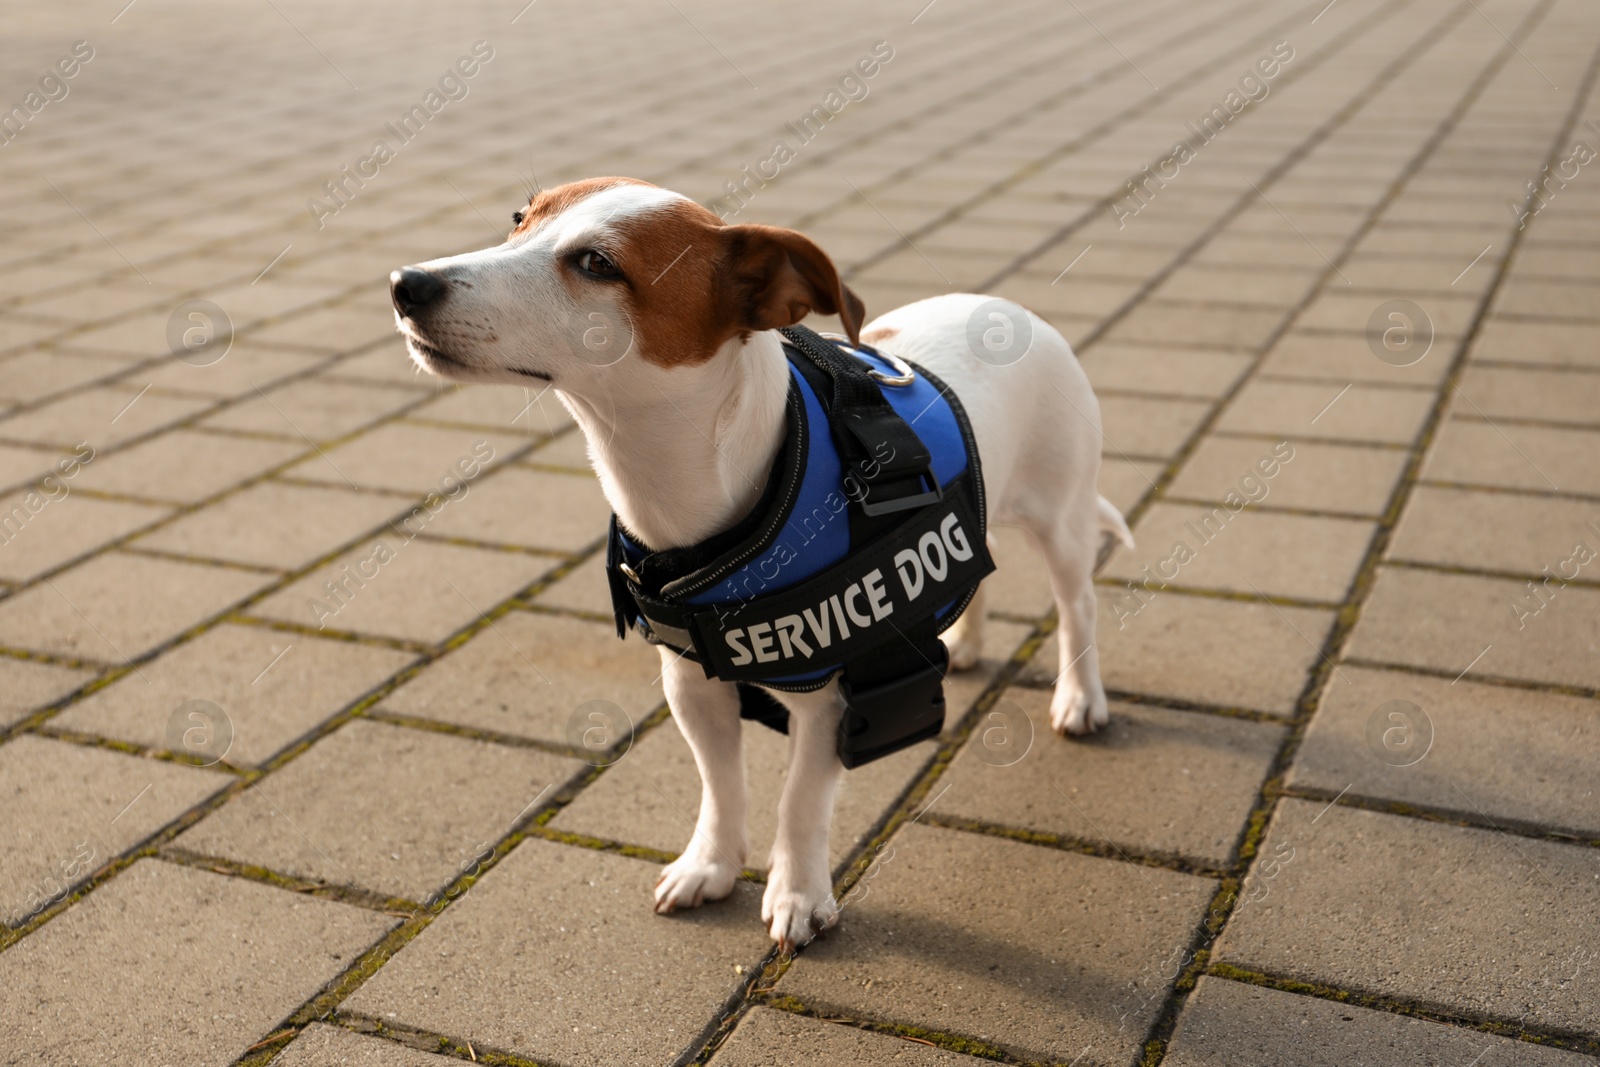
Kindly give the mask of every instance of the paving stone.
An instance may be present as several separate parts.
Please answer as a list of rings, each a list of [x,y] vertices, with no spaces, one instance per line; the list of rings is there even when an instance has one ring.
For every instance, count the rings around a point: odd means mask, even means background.
[[[73,355],[51,350],[37,349],[20,353],[0,361],[0,399],[20,403],[31,402],[43,397],[118,373],[126,367],[121,361],[110,360],[90,354]]]
[[[1224,431],[1271,434],[1294,441],[1304,437],[1410,445],[1418,433],[1433,403],[1432,393],[1419,390],[1386,388],[1355,382],[1342,397],[1342,385],[1258,380],[1247,383],[1224,411],[1215,428]]]
[[[1363,334],[1337,333],[1315,333],[1294,331],[1275,344],[1258,371],[1264,377],[1300,378],[1331,382],[1338,388],[1348,381],[1387,385],[1434,386],[1441,380],[1449,366],[1448,345],[1440,339],[1417,361],[1403,367],[1394,366],[1377,358]]]
[[[668,721],[636,742],[635,747],[552,821],[552,828],[645,846],[676,854],[693,838],[702,784],[690,750],[674,722]],[[837,793],[830,845],[830,863],[836,873],[859,846],[864,844],[931,757],[936,747],[929,741],[845,774]],[[787,771],[789,748],[787,737],[754,722],[746,724],[742,732],[749,797],[748,818],[750,853],[744,866],[764,870],[770,863],[769,850],[776,831],[778,805]]]
[[[506,458],[526,443],[510,435],[472,429],[450,429],[406,423],[389,423],[337,447],[311,457],[287,472],[289,476],[360,489],[386,489],[409,493],[458,493],[464,473],[476,477],[484,467]]]
[[[618,641],[613,625],[518,611],[507,615],[434,663],[382,701],[383,710],[562,745],[574,744],[570,732],[572,719],[582,705],[599,699],[617,705],[636,726],[663,702],[659,654],[636,636]]]
[[[1600,428],[1600,375],[1580,370],[1544,370],[1490,367],[1470,363],[1459,381],[1454,411],[1459,414],[1474,414],[1488,419],[1517,418]],[[0,422],[0,435],[6,434],[7,422]]]
[[[1104,438],[1103,454],[1124,458],[1140,456],[1162,458],[1175,454],[1210,411],[1212,405],[1204,401],[1113,395],[1099,396]]]
[[[552,435],[574,424],[560,401],[551,394],[541,394],[541,388],[467,385],[447,393],[421,406],[410,414],[410,418],[481,426],[501,433],[516,432],[545,436]]]
[[[1262,344],[1284,318],[1284,312],[1277,309],[1252,308],[1202,303],[1182,303],[1147,300],[1106,334],[1107,341],[1115,340],[1220,345],[1249,349]]]
[[[244,767],[261,763],[415,660],[413,654],[341,641],[328,641],[251,626],[223,625],[207,631],[82,700],[51,721],[53,725],[127,741],[152,749],[170,748],[169,721],[187,700],[206,700],[222,710],[232,731],[232,745],[221,755],[232,765]]]
[[[165,433],[122,450],[98,457],[82,468],[72,483],[75,487],[179,503],[193,503],[260,474],[306,451],[306,443],[203,433],[181,429]]]
[[[1292,786],[1319,789],[1481,815],[1501,824],[1511,821],[1553,827],[1588,837],[1600,836],[1600,793],[1592,774],[1589,741],[1600,728],[1600,708],[1591,700],[1523,689],[1345,666],[1328,689],[1299,749],[1288,780]],[[1393,701],[1409,702],[1421,711],[1389,707]]]
[[[460,1062],[457,1058],[435,1055],[417,1050],[390,1040],[353,1033],[338,1026],[317,1022],[307,1027],[273,1062],[280,1067],[451,1067]]]
[[[1241,302],[1245,299],[1257,303],[1269,302],[1286,305],[1297,302],[1315,282],[1315,271],[1280,268],[1263,270],[1257,268],[1208,266],[1203,269],[1191,266],[1178,270],[1155,290],[1157,296],[1171,300]]]
[[[1600,686],[1600,631],[1592,624],[1600,610],[1600,590],[1581,586],[1537,585],[1512,580],[1435,572],[1383,566],[1344,653],[1351,658],[1418,666],[1448,673],[1452,678],[1461,672],[1590,687]]]
[[[608,618],[613,611],[602,552],[590,557],[563,578],[555,582],[533,598],[533,602],[542,606],[584,612]]]
[[[1100,493],[1121,511],[1127,512],[1153,489],[1157,476],[1161,473],[1162,465],[1151,461],[1132,461],[1113,456],[1102,458],[1099,482]]]
[[[1490,314],[1474,344],[1471,358],[1475,361],[1489,360],[1522,363],[1560,364],[1591,367],[1600,366],[1600,324],[1588,323],[1535,322],[1503,319]],[[1581,289],[1592,303],[1592,287],[1586,286]]]
[[[449,383],[437,377],[423,372],[408,354],[401,339],[395,336],[389,342],[358,355],[342,358],[324,373],[331,379],[370,381],[411,386],[441,394],[449,388]]]
[[[1187,943],[1215,888],[1208,879],[955,831],[912,825],[897,834],[872,878],[870,891],[846,899],[838,931],[808,947],[777,985],[777,991],[825,1013],[918,1026],[982,1040],[1024,1058],[1065,1062],[1092,1046],[1102,1062],[1132,1061],[1161,998],[1142,999],[1140,984],[1159,961]]]
[[[1101,573],[1107,579],[1182,586],[1331,602],[1342,602],[1376,528],[1373,523],[1351,519],[1303,516],[1258,510],[1249,506],[1245,497],[1234,495],[1238,510],[1226,503],[1214,506],[1158,503],[1144,514],[1134,531],[1137,548],[1118,552]],[[1257,479],[1254,485],[1270,487],[1271,483]]]
[[[966,671],[954,671],[946,674],[944,682],[946,709],[944,733],[951,733],[1032,632],[1033,626],[1010,622],[1003,619],[990,618],[985,621],[983,652],[978,664]]]
[[[292,569],[302,566],[367,533],[403,511],[399,501],[386,497],[322,487],[265,481],[181,518],[133,541],[134,547],[155,549],[184,555]]]
[[[170,514],[168,507],[103,500],[71,493],[72,482],[56,479],[46,488],[23,490],[0,498],[0,577],[24,582]]]
[[[1241,353],[1178,349],[1166,347],[1103,344],[1095,346],[1081,360],[1094,388],[1218,398],[1237,380],[1251,362],[1250,357]]]
[[[1471,1064],[1478,1067],[1585,1067],[1588,1057],[1482,1032],[1442,1025],[1424,1020],[1202,975],[1182,1015],[1162,1063],[1177,1067],[1381,1067],[1392,1064],[1438,1065]]]
[[[236,603],[271,580],[263,575],[223,568],[115,552],[103,554],[0,602],[0,645],[119,664],[137,656]],[[151,590],[161,590],[160,597],[151,596]]]
[[[251,611],[258,616],[316,628],[433,642],[441,641],[502,601],[518,592],[551,566],[553,561],[518,553],[470,548],[404,537],[391,531],[344,553],[255,605]]]
[[[141,387],[147,383],[159,389],[217,397],[255,396],[255,389],[270,390],[271,386],[287,377],[307,371],[323,361],[324,357],[240,342],[233,345],[221,359],[208,365],[199,366],[174,358],[150,368],[139,370],[127,376],[124,381]]]
[[[1097,645],[1103,679],[1107,689],[1290,715],[1334,617],[1330,611],[1234,601],[1167,591],[1141,602],[1122,590],[1101,586]],[[1058,642],[1047,641],[1029,671],[1031,676],[1053,679],[1059,670]]]
[[[5,727],[21,720],[37,709],[68,694],[94,677],[93,672],[0,655],[0,727]]]
[[[149,859],[140,861],[0,957],[0,1043],[21,1062],[156,1066],[175,1063],[223,1066],[235,1060],[345,968],[399,920],[339,903]]]
[[[240,393],[247,398],[202,421],[201,425],[213,428],[271,434],[297,440],[324,441],[342,436],[415,402],[422,394],[414,389],[348,384],[331,380],[319,374],[258,393],[253,388]]]
[[[0,877],[0,919],[15,922],[67,894],[77,884],[193,806],[232,783],[230,776],[168,762],[140,759],[106,750],[22,734],[0,748],[0,844],[7,859]]]
[[[909,1067],[973,1067],[983,1061],[889,1034],[876,1033],[845,1025],[837,1025],[758,1006],[750,1011],[710,1062],[720,1067],[780,1067],[801,1062],[847,1067],[884,1064],[903,1065]]]
[[[68,452],[84,441],[101,450],[194,415],[213,404],[210,399],[149,393],[139,397],[137,388],[97,386],[59,398],[20,414],[0,419],[0,439],[52,445]]]
[[[249,336],[252,341],[297,345],[328,352],[350,351],[379,340],[391,338],[395,331],[393,318],[369,316],[346,304],[297,314],[252,331]]]
[[[420,902],[472,867],[541,795],[547,800],[585,765],[532,749],[495,745],[467,738],[358,719],[353,720],[177,838],[176,846],[308,879],[351,885]]]
[[[1394,296],[1392,292],[1367,293],[1340,292],[1341,286],[1325,289],[1301,315],[1297,324],[1306,329],[1347,333],[1364,341],[1370,317]],[[1460,338],[1476,313],[1478,298],[1474,293],[1436,292],[1416,301],[1432,323],[1435,336],[1434,344],[1442,357],[1449,341]],[[1422,330],[1421,324],[1412,324],[1413,329]]]
[[[1600,431],[1486,422],[1475,419],[1454,419],[1443,422],[1422,469],[1422,477],[1460,483],[1549,491],[1553,485],[1562,491],[1600,495],[1600,466],[1592,461],[1600,446]]]
[[[1600,922],[1600,855],[1593,849],[1362,810],[1285,798],[1270,825],[1260,854],[1280,858],[1269,880],[1257,865],[1242,887],[1242,898],[1217,946],[1215,957],[1238,968],[1416,1003],[1453,1014],[1516,1020],[1534,1027],[1589,1030],[1600,998],[1600,971],[1592,967]]]
[[[688,1048],[744,981],[739,971],[757,964],[770,945],[759,919],[760,886],[740,882],[729,900],[665,917],[652,914],[651,891],[658,866],[621,856],[529,838],[519,846],[343,1004],[344,1010],[452,1035],[471,1035],[489,1045],[540,1061],[603,1067],[618,1063],[668,1063]]]
[[[55,473],[55,464],[62,458],[54,450],[7,445],[0,445],[0,487],[19,487],[37,482],[43,476]]]
[[[566,475],[509,467],[472,485],[464,498],[456,501],[426,528],[430,534],[572,552],[590,547],[605,536],[611,512],[595,477]]]
[[[940,783],[941,795],[934,814],[1072,837],[1145,855],[1178,856],[1216,868],[1226,868],[1283,736],[1283,727],[1220,716],[1113,702],[1110,726],[1085,738],[1066,740],[1053,733],[1049,720],[1049,691],[1010,689],[984,717]],[[1134,792],[1126,787],[1133,781],[1145,786]]]
[[[1600,503],[1503,493],[1490,493],[1420,486],[1415,489],[1390,543],[1388,558],[1537,575],[1548,572],[1560,578],[1597,578],[1600,567],[1592,565],[1600,558]]]
[[[1270,507],[1301,508],[1376,518],[1382,513],[1405,465],[1407,453],[1399,449],[1317,442],[1287,442],[1293,456],[1283,463],[1273,451],[1279,444],[1266,439],[1210,436],[1201,441],[1168,489],[1168,496],[1221,502],[1230,492],[1247,499],[1266,490],[1260,502]],[[1271,480],[1262,477],[1261,462],[1276,472]]]

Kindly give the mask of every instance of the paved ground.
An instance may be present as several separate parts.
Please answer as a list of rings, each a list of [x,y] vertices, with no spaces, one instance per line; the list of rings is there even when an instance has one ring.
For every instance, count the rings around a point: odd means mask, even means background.
[[[0,297],[0,1064],[773,1064],[1569,1065],[1600,1055],[1600,303],[1600,110],[1594,98],[1600,16],[1588,0],[1025,0],[763,5],[718,2],[350,4],[101,1],[15,7],[5,14]],[[945,736],[848,777],[835,831],[843,927],[792,961],[776,959],[755,916],[785,749],[776,734],[750,731],[756,865],[730,901],[671,919],[649,913],[651,880],[690,833],[697,783],[644,645],[610,635],[596,549],[607,511],[559,402],[517,389],[456,389],[415,377],[393,332],[384,278],[394,266],[496,241],[530,186],[609,172],[647,177],[749,219],[802,227],[834,255],[872,311],[950,288],[994,291],[1044,312],[1077,346],[1106,413],[1103,491],[1133,518],[1142,545],[1105,568],[1099,640],[1115,725],[1093,741],[1066,743],[1043,727],[1055,658],[1047,591],[1016,530],[1002,530],[988,659],[952,684]]]

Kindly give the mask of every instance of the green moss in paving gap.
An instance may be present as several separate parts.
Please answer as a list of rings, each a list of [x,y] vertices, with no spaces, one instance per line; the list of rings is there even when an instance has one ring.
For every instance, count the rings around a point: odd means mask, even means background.
[[[139,757],[184,765],[239,776],[249,774],[249,769],[230,763],[226,760],[213,761],[197,755],[141,746],[131,742],[90,733],[53,727],[46,725],[36,727],[32,732],[38,736],[76,745],[105,749]]]
[[[881,1022],[831,1014],[810,1006],[791,995],[760,996],[758,1002],[769,1008],[831,1024],[844,1025],[878,1034],[909,1039],[922,1044],[983,1059],[1028,1067],[1045,1067],[1036,1061],[1014,1057],[999,1047],[981,1040],[913,1025]]]
[[[360,887],[307,879],[273,870],[267,867],[237,862],[230,859],[203,854],[177,846],[165,846],[154,853],[156,858],[179,865],[239,878],[307,895],[335,900],[369,910],[405,916],[417,911],[422,905],[404,898],[385,896]]]
[[[1470,1016],[1439,1011],[1424,1005],[1345,989],[1335,986],[1281,977],[1254,971],[1219,962],[1210,966],[1205,973],[1215,977],[1387,1013],[1401,1015],[1594,1056],[1600,1056],[1600,1041],[1589,1034],[1545,1028],[1529,1029],[1523,1021]]]
[[[128,851],[104,865],[82,884],[64,897],[14,926],[0,925],[0,952],[4,952],[101,885],[140,859],[154,854],[154,847],[144,847]]]
[[[1094,841],[1067,835],[1007,826],[978,820],[928,813],[919,821],[947,829],[1001,838],[1058,850],[1118,860],[1138,865],[1160,868],[1212,879],[1221,879],[1227,872],[1208,866],[1200,861],[1174,854],[1148,853],[1125,849],[1108,841]]]
[[[677,858],[677,854],[653,848],[552,829],[539,825],[529,829],[525,836],[534,837],[553,842],[598,851],[616,854],[663,864],[669,863]],[[746,869],[741,876],[748,880],[764,882],[764,875]]]
[[[1161,588],[1162,593],[1214,600],[1258,604],[1265,603],[1280,607],[1335,611],[1341,606],[1339,602],[1334,602],[1267,594],[1267,595],[1225,589],[1169,584]],[[1112,589],[1125,589],[1134,582],[1130,579],[1095,577],[1096,587]]]
[[[476,728],[438,720],[383,711],[366,711],[362,717],[371,720],[423,731],[460,737],[508,747],[527,748],[569,758],[580,758],[593,755],[567,746],[537,739]]]
[[[529,546],[487,541],[457,536],[449,536],[426,533],[418,533],[408,536],[413,540],[507,554],[532,556],[542,558],[574,559],[574,554],[559,550]]]
[[[473,1042],[363,1015],[337,1012],[323,1021],[363,1035],[384,1039],[420,1051],[500,1067],[550,1067],[550,1065],[490,1047],[478,1047]]]
[[[1462,827],[1497,831],[1505,834],[1567,845],[1600,848],[1600,839],[1577,833],[1565,833],[1540,825],[1508,818],[1492,819],[1480,812],[1472,812],[1397,801],[1351,793],[1347,790],[1339,793],[1319,788],[1296,787],[1283,789],[1281,795],[1303,800],[1332,804],[1337,801],[1339,806],[1386,813],[1417,820]]]
[[[1284,716],[1258,710],[1225,705],[1218,705],[1158,695],[1144,694],[1121,690],[1107,689],[1108,700],[1142,706],[1204,714],[1270,724],[1283,725],[1288,721]]]
[[[1536,681],[1499,675],[1474,672],[1465,678],[1475,684],[1518,689],[1526,691],[1574,697],[1591,700],[1600,700],[1600,687],[1594,687]],[[1341,665],[1455,681],[1460,676],[1459,672],[1410,664],[1396,663],[1360,658],[1344,658]]]

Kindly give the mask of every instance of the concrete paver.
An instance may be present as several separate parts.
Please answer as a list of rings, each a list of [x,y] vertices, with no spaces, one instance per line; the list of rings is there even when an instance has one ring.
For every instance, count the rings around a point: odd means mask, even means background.
[[[717,1014],[739,983],[741,971],[759,961],[769,943],[757,919],[759,887],[740,882],[729,901],[668,917],[653,915],[650,890],[658,867],[638,860],[531,839],[524,842],[344,1004],[349,1011],[447,1034],[474,1034],[488,1045],[538,1060],[588,1065],[671,1062]]]
[[[1338,986],[1454,1011],[1574,1031],[1589,1026],[1600,976],[1593,967],[1600,861],[1593,849],[1518,837],[1494,830],[1441,825],[1337,806],[1319,815],[1324,805],[1287,798],[1281,802],[1261,848],[1279,861],[1268,878],[1259,867],[1240,891],[1245,902],[1217,946],[1221,962],[1279,977]]]
[[[1215,887],[1209,880],[1156,868],[1145,868],[968,833],[917,826],[902,830],[878,859],[879,868],[857,900],[845,899],[839,932],[809,947],[776,987],[811,1008],[879,1021],[916,1025],[981,1041],[1027,1058],[1065,1062],[1093,1045],[1106,1060],[1131,1059],[1159,1000],[1141,1000],[1134,985],[1147,977],[1140,965],[1159,961],[1187,942]],[[1117,921],[1131,910],[1141,915],[1138,922]]]
[[[86,1065],[229,1064],[342,970],[398,920],[374,912],[154,860],[140,860],[60,918],[0,956],[0,1040],[16,1062],[74,1062]]]
[[[171,719],[190,700],[205,700],[224,716],[233,741],[223,753],[203,748],[204,757],[218,756],[235,766],[258,765],[415,660],[414,654],[379,647],[299,636],[256,626],[222,625],[198,635],[68,708],[51,722],[61,728],[90,733],[160,750],[173,746]]]
[[[1396,1064],[1473,1064],[1479,1067],[1581,1067],[1589,1058],[1496,1035],[1465,1031],[1426,1021],[1209,977],[1201,977],[1164,1062],[1175,1067],[1229,1067],[1245,1063],[1253,1067],[1343,1067]]]
[[[116,856],[231,782],[226,775],[154,760],[134,761],[105,750],[65,744],[30,735],[0,749],[0,846],[8,857],[0,881],[0,918],[14,922],[61,898]]]
[[[279,774],[236,797],[215,814],[175,840],[178,847],[313,880],[354,886],[419,901],[482,861],[482,856],[539,797],[550,797],[584,765],[533,750],[490,745],[474,740],[359,720],[348,723]]]
[[[752,1009],[711,1061],[719,1067],[780,1067],[800,1061],[841,1066],[891,1064],[900,1067],[973,1067],[983,1061],[889,1035],[821,1022],[809,1018],[763,1008]]]
[[[394,1042],[351,1032],[337,1026],[313,1022],[273,1061],[281,1067],[448,1067],[460,1061],[454,1058],[422,1052]]]
[[[935,815],[1067,836],[1116,850],[1181,857],[1222,869],[1231,859],[1240,825],[1247,817],[1285,732],[1278,726],[1222,717],[1114,702],[1110,726],[1083,740],[1064,740],[1049,730],[1049,693],[1011,689],[984,716],[944,781],[949,787],[933,810]],[[1136,796],[1126,788],[1129,782],[1142,783]]]

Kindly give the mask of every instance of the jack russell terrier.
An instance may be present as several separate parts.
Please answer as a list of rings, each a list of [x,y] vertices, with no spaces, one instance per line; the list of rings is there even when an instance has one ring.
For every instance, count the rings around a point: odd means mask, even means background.
[[[1133,544],[1121,514],[1096,491],[1102,440],[1097,400],[1067,341],[1043,320],[1012,304],[970,294],[947,294],[898,308],[862,327],[863,307],[826,254],[799,232],[761,225],[729,225],[686,197],[631,178],[593,178],[537,193],[499,246],[395,270],[390,283],[399,328],[417,365],[463,383],[552,384],[586,437],[589,455],[614,512],[608,565],[618,617],[660,645],[665,695],[702,776],[703,793],[693,838],[655,885],[657,912],[697,906],[730,895],[748,853],[740,713],[789,732],[792,749],[761,913],[772,938],[788,952],[837,922],[827,849],[835,791],[843,770],[940,732],[944,668],[969,669],[981,654],[987,522],[1021,525],[1042,552],[1058,611],[1061,672],[1051,702],[1051,726],[1062,734],[1086,734],[1109,721],[1095,650],[1096,599],[1091,579],[1103,536]],[[826,341],[796,325],[810,313],[837,315],[849,340]]]

